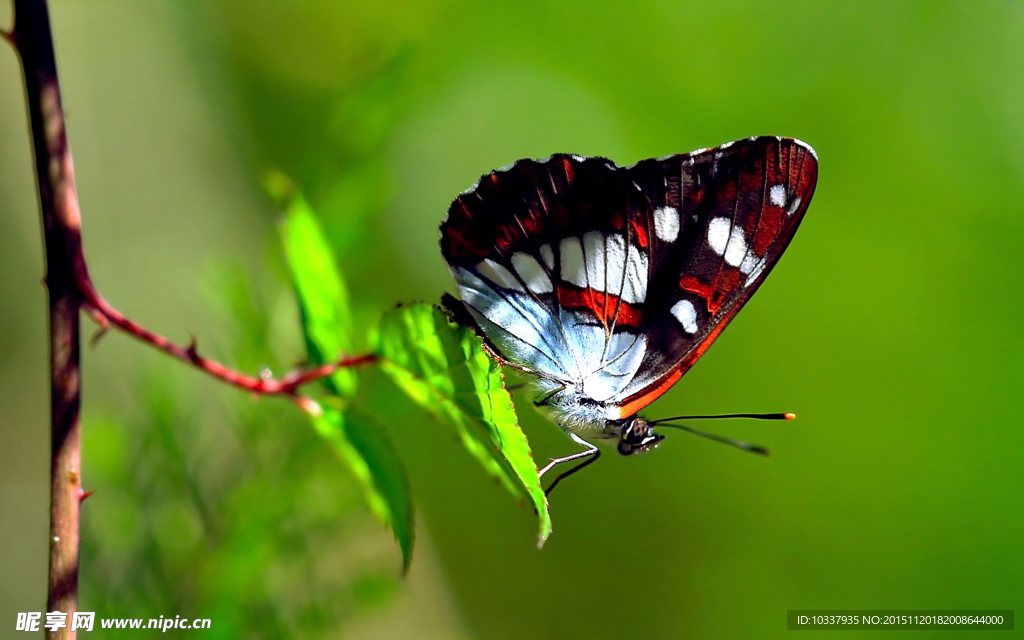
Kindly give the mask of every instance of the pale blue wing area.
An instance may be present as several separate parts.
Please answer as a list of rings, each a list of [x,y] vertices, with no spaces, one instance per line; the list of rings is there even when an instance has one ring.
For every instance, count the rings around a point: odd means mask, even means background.
[[[472,270],[458,267],[452,269],[463,302],[502,357],[516,366],[541,373],[576,389],[593,401],[604,402],[622,394],[623,390],[635,377],[647,350],[647,341],[644,336],[602,325],[594,317],[553,304],[543,302],[528,284],[499,263],[485,259]],[[559,247],[563,275],[583,286],[620,295],[630,280],[627,252],[583,250],[580,242],[570,239]],[[607,277],[608,270],[614,274],[610,283]],[[638,271],[635,280],[647,276]],[[588,237],[591,248],[597,244]],[[612,246],[624,244],[613,240]],[[602,236],[600,246],[606,245]],[[628,264],[618,263],[625,258]]]
[[[565,333],[547,308],[532,298],[498,286],[461,267],[457,267],[452,270],[463,301],[489,339],[499,351],[501,356],[516,366],[536,371],[569,384],[580,379],[582,374],[576,353],[567,341]]]
[[[660,376],[664,375],[666,371],[658,370],[649,370],[634,376],[618,389],[616,392],[609,396],[609,400],[613,403],[617,404],[624,403],[624,401],[657,382]]]
[[[596,328],[598,335],[590,339],[597,348],[593,351],[584,351],[590,356],[584,364],[589,372],[585,374],[582,383],[583,393],[595,401],[605,402],[620,394],[635,376],[643,360],[647,343],[646,338],[625,333],[613,333],[606,346],[604,330],[600,327],[587,327],[591,336]],[[601,353],[607,348],[607,355]]]
[[[594,291],[610,294],[626,303],[641,304],[645,301],[649,271],[648,257],[635,246],[625,234],[589,231],[580,238],[568,238],[559,243],[561,272],[563,280]],[[614,321],[607,327],[595,323],[595,318],[582,315],[578,312],[560,309],[562,325],[573,328],[569,333],[570,342],[580,356],[582,392],[597,402],[606,402],[621,397],[624,389],[634,379],[647,351],[646,336],[616,328]]]

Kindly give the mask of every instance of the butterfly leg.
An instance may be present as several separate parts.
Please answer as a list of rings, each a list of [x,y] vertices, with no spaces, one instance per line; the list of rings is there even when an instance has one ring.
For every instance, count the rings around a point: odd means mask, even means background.
[[[570,437],[579,444],[587,448],[587,450],[579,453],[559,458],[554,458],[544,467],[539,472],[539,477],[541,477],[548,471],[556,465],[590,456],[598,457],[601,454],[596,446],[584,440],[572,432],[567,432]]]
[[[545,496],[549,497],[559,482],[571,475],[572,475],[593,463],[597,461],[601,454],[600,451],[596,451],[593,456],[589,457],[581,463],[562,473],[558,476],[554,480],[545,491]]]

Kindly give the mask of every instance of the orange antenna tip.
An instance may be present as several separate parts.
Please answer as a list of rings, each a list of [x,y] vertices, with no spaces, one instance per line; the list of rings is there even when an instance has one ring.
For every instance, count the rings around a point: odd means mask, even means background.
[[[784,419],[789,420],[793,420],[797,417],[795,413],[794,413],[789,412],[784,414]]]

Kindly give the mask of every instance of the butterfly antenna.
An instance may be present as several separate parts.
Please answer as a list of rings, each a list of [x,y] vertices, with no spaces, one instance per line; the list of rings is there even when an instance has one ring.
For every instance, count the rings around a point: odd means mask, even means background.
[[[695,419],[718,419],[741,418],[747,418],[765,420],[792,420],[796,419],[796,413],[739,413],[735,414],[697,415],[671,417],[648,422],[649,424],[656,425],[676,420]]]
[[[770,451],[766,447],[737,440],[695,429],[684,425],[670,424],[659,424],[659,426],[669,427],[678,429],[718,442],[746,451],[760,455],[768,456]]]

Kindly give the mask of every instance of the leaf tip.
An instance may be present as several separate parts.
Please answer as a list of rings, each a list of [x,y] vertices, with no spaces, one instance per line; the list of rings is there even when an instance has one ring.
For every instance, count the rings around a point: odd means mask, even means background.
[[[543,548],[547,540],[550,536],[552,532],[552,526],[550,520],[548,520],[542,523],[540,531],[538,535],[537,544],[537,548],[538,550]]]

